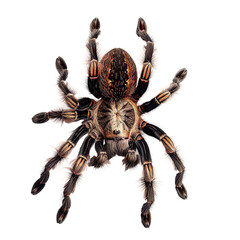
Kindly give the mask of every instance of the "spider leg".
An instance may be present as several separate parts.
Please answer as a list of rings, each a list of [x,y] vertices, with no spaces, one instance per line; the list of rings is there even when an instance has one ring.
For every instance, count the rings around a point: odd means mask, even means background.
[[[95,141],[95,139],[89,135],[85,138],[85,139],[80,149],[79,153],[77,157],[74,161],[71,171],[71,175],[69,181],[65,184],[63,193],[64,199],[63,197],[62,205],[58,211],[57,216],[57,221],[58,223],[62,223],[65,219],[67,215],[71,205],[71,200],[69,196],[70,194],[74,192],[75,186],[79,177],[86,166],[86,164],[90,150]]]
[[[89,90],[96,98],[100,98],[101,96],[98,80],[99,80],[99,65],[97,51],[97,47],[96,40],[100,33],[100,22],[98,18],[94,18],[96,19],[93,19],[90,25],[90,31],[91,31],[89,39],[87,46],[89,50],[90,54],[90,59],[88,75],[88,86]]]
[[[68,76],[68,72],[67,65],[64,60],[63,58],[59,57],[56,60],[56,68],[60,75],[58,81],[58,85],[61,90],[63,94],[64,99],[68,106],[73,109],[77,109],[79,105],[78,99],[75,97],[74,93],[68,86],[66,82],[66,80]]]
[[[68,110],[55,111],[45,112],[41,112],[33,116],[32,120],[33,122],[39,124],[47,122],[50,119],[61,120],[67,123],[69,123],[77,121],[84,119],[87,119],[88,115],[88,111],[87,110],[81,111],[77,110],[67,109]]]
[[[170,96],[180,88],[180,82],[183,81],[187,74],[187,70],[184,68],[177,72],[172,82],[168,88],[160,93],[156,97],[149,101],[144,103],[138,107],[141,114],[151,111],[157,107],[162,103],[166,101]]]
[[[146,41],[147,45],[146,43],[145,56],[144,61],[140,78],[139,79],[137,87],[132,95],[133,98],[137,101],[139,100],[141,96],[145,93],[148,87],[150,77],[151,73],[152,65],[152,57],[154,49],[154,45],[152,40],[147,33],[147,26],[145,22],[142,18],[139,18],[136,32],[138,36],[142,38],[142,40]]]
[[[59,77],[58,84],[58,85],[62,92],[64,97],[65,102],[66,102],[69,107],[75,110],[85,110],[89,107],[93,105],[95,102],[94,100],[89,98],[85,98],[77,99],[74,94],[73,92],[68,86],[66,82],[66,80],[68,76],[67,64],[65,62],[63,58],[59,57],[56,60],[56,67],[60,75]]]
[[[95,156],[93,156],[90,160],[88,164],[88,166],[92,166],[96,168],[99,168],[106,164],[108,164],[110,163],[108,158],[106,150],[104,148],[103,144],[103,140],[104,139],[100,138],[95,142],[95,148],[97,153],[97,157]]]
[[[187,192],[185,187],[182,182],[185,168],[181,160],[177,154],[173,143],[171,139],[167,136],[165,132],[156,126],[145,122],[143,122],[142,125],[141,129],[147,134],[160,140],[165,148],[168,155],[169,155],[173,162],[175,167],[178,171],[180,173],[177,173],[175,180],[176,190],[178,194],[182,199],[186,199],[187,197]]]
[[[62,144],[58,150],[57,151],[56,155],[50,159],[49,160],[45,166],[43,171],[41,174],[40,178],[34,183],[31,193],[34,195],[38,194],[44,187],[49,178],[49,171],[54,168],[57,164],[59,162],[64,158],[66,158],[70,153],[74,146],[76,145],[80,138],[88,132],[88,128],[83,125],[79,126],[81,127],[76,128],[66,142]]]
[[[153,168],[149,148],[146,142],[142,136],[138,135],[135,139],[135,142],[136,146],[141,158],[141,162],[143,166],[143,185],[145,190],[144,195],[147,202],[143,204],[141,211],[141,215],[142,223],[147,229],[150,226],[151,222],[151,217],[150,208],[154,201],[154,179]]]
[[[125,163],[125,170],[129,170],[127,169],[132,168],[134,167],[139,163],[140,159],[139,155],[136,154],[136,145],[134,141],[132,140],[134,139],[130,139],[129,142],[129,147],[128,152],[123,160],[122,161],[124,165]]]

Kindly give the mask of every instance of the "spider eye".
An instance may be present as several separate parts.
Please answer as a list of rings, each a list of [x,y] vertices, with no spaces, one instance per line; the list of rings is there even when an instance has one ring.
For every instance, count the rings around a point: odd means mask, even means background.
[[[120,130],[115,130],[112,132],[116,135],[120,134]]]

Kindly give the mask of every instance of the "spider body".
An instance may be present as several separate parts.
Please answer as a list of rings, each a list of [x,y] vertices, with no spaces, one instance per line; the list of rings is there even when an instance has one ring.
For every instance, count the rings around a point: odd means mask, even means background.
[[[137,131],[138,126],[137,123],[139,118],[136,114],[137,110],[136,105],[128,99],[122,99],[118,101],[108,101],[104,100],[100,102],[98,109],[97,107],[96,121],[96,125],[99,125],[99,129],[101,130],[101,134],[103,135],[104,139],[112,139],[116,138],[117,139],[122,138],[129,139],[132,131]]]
[[[78,155],[74,160],[71,169],[71,175],[68,181],[64,187],[62,205],[58,211],[57,216],[57,222],[62,223],[65,219],[69,211],[71,204],[70,194],[74,191],[76,183],[88,163],[88,165],[97,168],[109,163],[111,158],[117,155],[124,157],[123,162],[126,170],[136,166],[140,161],[143,167],[143,176],[144,196],[146,200],[141,209],[141,219],[144,226],[149,227],[151,223],[151,218],[150,209],[154,201],[154,174],[149,147],[141,134],[142,131],[147,134],[161,141],[167,153],[172,160],[178,172],[175,179],[175,187],[178,194],[182,199],[187,199],[187,192],[182,182],[185,168],[181,160],[177,154],[173,142],[163,130],[143,120],[141,115],[154,109],[164,102],[175,92],[179,89],[181,81],[185,78],[187,73],[186,69],[182,69],[178,71],[169,87],[148,102],[138,105],[138,101],[147,89],[151,73],[152,66],[151,61],[154,48],[153,42],[147,32],[147,27],[145,21],[140,17],[137,27],[137,35],[143,39],[146,43],[145,57],[139,80],[137,81],[137,72],[135,63],[127,52],[122,49],[118,48],[113,49],[104,55],[100,62],[98,60],[96,40],[100,33],[100,21],[96,18],[91,22],[90,29],[91,32],[87,46],[90,52],[90,57],[88,77],[88,86],[89,90],[99,101],[89,98],[83,98],[77,99],[66,83],[68,72],[67,66],[64,60],[59,56],[56,61],[56,67],[60,75],[58,85],[63,94],[64,99],[69,108],[64,110],[58,111],[42,112],[35,115],[32,119],[34,123],[42,123],[46,122],[50,119],[58,119],[68,123],[84,120],[80,126],[74,130],[70,137],[59,147],[56,153],[52,158],[48,160],[40,177],[34,184],[32,188],[32,194],[38,194],[44,187],[49,178],[50,172],[57,164],[69,155],[71,151],[76,145],[82,136],[87,135],[83,142]],[[90,150],[94,144],[98,156],[89,157]]]
[[[109,98],[116,101],[122,98],[130,96],[133,92],[136,86],[137,77],[137,73],[135,63],[127,52],[119,48],[115,48],[110,51],[106,54],[105,54],[100,62],[100,74],[99,85],[102,96],[106,98]]]

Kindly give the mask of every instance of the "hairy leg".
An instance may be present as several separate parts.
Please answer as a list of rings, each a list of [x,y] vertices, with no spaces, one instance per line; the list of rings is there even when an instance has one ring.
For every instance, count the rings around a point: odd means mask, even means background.
[[[144,103],[140,106],[138,108],[141,114],[151,111],[167,100],[170,96],[180,88],[180,82],[183,81],[187,74],[187,70],[184,68],[178,71],[169,87],[165,90],[163,91],[150,101]]]
[[[104,139],[100,138],[95,142],[95,148],[97,153],[97,157],[95,156],[93,156],[90,160],[88,164],[88,166],[92,166],[96,168],[99,168],[105,165],[110,163],[108,158],[106,150],[104,149],[103,140]]]
[[[100,33],[100,22],[98,18],[94,18],[96,19],[93,19],[90,25],[90,31],[91,31],[89,39],[87,46],[89,50],[90,54],[90,59],[88,75],[88,86],[89,90],[96,98],[100,98],[101,96],[101,92],[100,94],[98,79],[99,81],[99,65],[97,51],[97,47],[96,40]]]
[[[149,148],[146,142],[142,136],[138,135],[135,140],[136,146],[140,155],[142,164],[143,166],[143,185],[145,190],[144,193],[145,199],[148,201],[142,205],[141,214],[142,224],[147,228],[150,226],[151,222],[151,217],[150,208],[154,201],[154,179],[153,168]]]
[[[136,145],[132,138],[130,141],[129,139],[129,148],[127,153],[124,159],[122,161],[124,165],[125,163],[125,170],[129,170],[127,169],[132,168],[136,166],[140,161],[140,159],[139,155],[136,154]]]
[[[33,116],[32,121],[35,123],[39,124],[47,122],[50,119],[57,120],[61,120],[67,123],[69,123],[77,121],[84,119],[87,119],[88,115],[88,111],[86,110],[82,111],[76,110],[68,109],[66,110],[54,111],[46,112],[42,112],[37,114]]]
[[[74,161],[73,165],[71,169],[71,175],[67,183],[65,184],[64,189],[63,196],[62,205],[58,211],[57,216],[57,221],[58,223],[62,223],[65,219],[71,206],[71,203],[70,194],[73,193],[76,185],[77,181],[81,175],[83,170],[85,169],[90,150],[95,141],[96,140],[89,135],[85,138],[85,139],[80,149],[79,153],[77,157]]]
[[[68,156],[75,145],[76,145],[80,138],[88,132],[88,128],[87,128],[83,125],[81,125],[81,126],[74,130],[74,131],[65,143],[63,143],[59,149],[57,151],[56,155],[50,159],[48,161],[44,168],[43,172],[42,172],[40,177],[33,185],[31,193],[34,195],[38,194],[44,187],[49,178],[49,171],[55,167],[62,159]]]
[[[154,45],[152,40],[147,33],[147,26],[145,22],[142,18],[139,18],[136,32],[138,36],[142,38],[142,40],[146,41],[147,45],[146,43],[145,56],[144,61],[140,78],[139,79],[137,87],[132,95],[133,99],[137,101],[141,98],[141,97],[146,91],[148,87],[150,77],[151,73],[152,65],[152,57],[154,49]]]
[[[153,125],[145,122],[143,122],[142,127],[141,129],[147,134],[151,136],[156,138],[161,141],[165,148],[167,153],[173,161],[174,165],[178,171],[177,176],[176,174],[175,182],[176,190],[178,194],[182,199],[186,199],[187,197],[187,192],[185,187],[182,182],[185,169],[185,168],[181,160],[177,154],[173,143],[171,139],[167,136],[165,132],[156,126]]]

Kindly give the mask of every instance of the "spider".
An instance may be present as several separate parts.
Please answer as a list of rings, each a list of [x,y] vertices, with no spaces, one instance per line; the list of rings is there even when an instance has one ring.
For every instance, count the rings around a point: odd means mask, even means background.
[[[96,40],[100,33],[100,23],[98,18],[94,18],[90,25],[90,35],[87,46],[90,53],[90,58],[88,76],[88,90],[99,100],[97,101],[90,98],[83,98],[77,99],[72,91],[68,86],[66,82],[68,75],[67,66],[63,58],[59,57],[56,60],[56,68],[60,75],[58,82],[58,86],[63,94],[63,97],[69,109],[58,111],[42,112],[35,115],[31,120],[35,123],[42,123],[46,122],[50,119],[57,119],[69,123],[81,120],[84,120],[80,126],[74,130],[70,137],[59,147],[55,155],[46,164],[38,180],[34,183],[31,193],[34,195],[38,194],[44,187],[49,178],[49,172],[61,161],[69,155],[71,151],[76,145],[81,137],[87,134],[83,142],[78,155],[72,164],[70,177],[64,187],[62,205],[58,211],[57,216],[57,222],[62,223],[65,219],[69,211],[71,204],[70,194],[74,191],[77,181],[81,175],[87,164],[96,168],[99,168],[108,163],[110,159],[116,155],[124,157],[123,162],[126,170],[135,167],[140,161],[143,167],[143,176],[142,180],[144,188],[144,196],[146,201],[141,208],[141,221],[145,228],[149,227],[151,223],[151,219],[150,208],[154,201],[154,176],[152,162],[149,148],[146,142],[142,136],[141,131],[161,141],[167,153],[173,161],[175,167],[178,171],[175,180],[176,191],[182,199],[187,199],[187,192],[182,182],[185,167],[176,152],[173,142],[163,130],[156,126],[147,122],[142,119],[143,114],[151,111],[167,100],[171,95],[179,89],[180,83],[187,76],[187,70],[184,68],[178,71],[172,81],[168,88],[149,101],[138,106],[138,101],[145,92],[148,86],[152,68],[152,57],[154,49],[154,44],[147,32],[147,26],[145,21],[141,18],[139,18],[136,32],[139,37],[146,42],[145,52],[145,56],[140,77],[137,84],[137,72],[135,64],[130,55],[124,50],[119,48],[115,48],[105,54],[101,60],[98,59]],[[89,154],[91,147],[95,144],[97,155],[89,159]],[[139,154],[135,154],[137,149]]]

